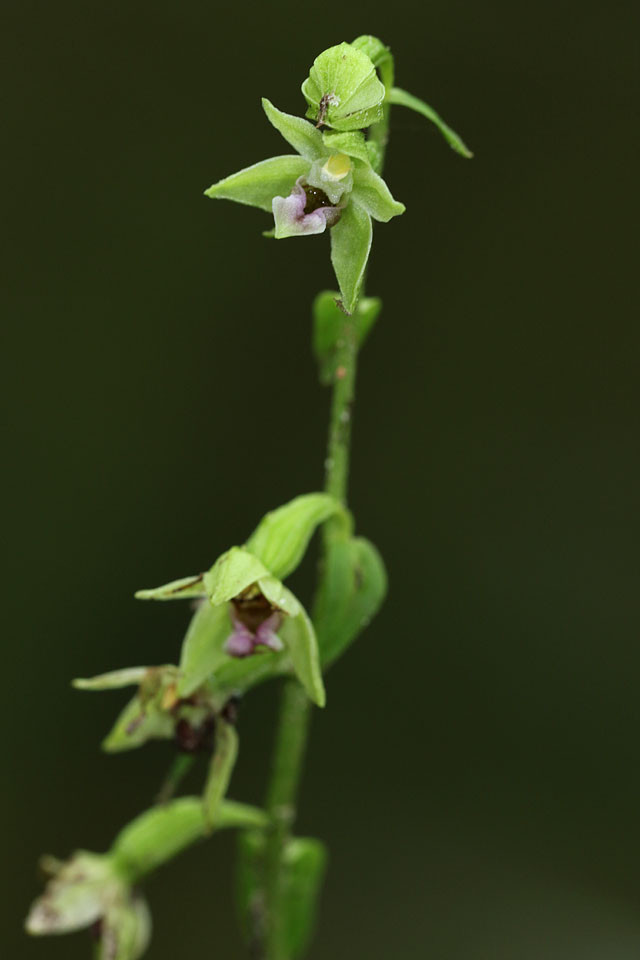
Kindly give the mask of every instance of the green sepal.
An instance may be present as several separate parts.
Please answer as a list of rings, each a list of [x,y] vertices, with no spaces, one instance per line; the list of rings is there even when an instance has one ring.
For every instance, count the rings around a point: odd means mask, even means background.
[[[210,765],[203,796],[203,805],[205,822],[209,830],[215,828],[222,802],[226,794],[238,753],[238,737],[235,728],[220,716],[216,719],[215,734],[215,749]]]
[[[289,655],[295,674],[311,700],[319,707],[324,707],[326,702],[326,695],[321,670],[317,639],[313,625],[304,609],[301,605],[297,615],[287,617],[278,631],[278,635],[283,642]]]
[[[313,933],[320,890],[326,869],[327,855],[325,845],[313,838],[294,838],[288,840],[283,850],[282,865],[282,922],[284,931],[286,956],[294,960],[304,955]],[[245,831],[240,834],[237,864],[236,895],[242,928],[248,940],[255,928],[255,912],[260,903],[266,842],[264,832],[254,831]]]
[[[182,797],[163,805],[154,807],[142,814],[125,827],[116,837],[109,855],[116,863],[121,873],[132,884],[203,837],[209,832],[201,797]],[[255,827],[262,828],[268,824],[268,819],[262,811],[254,807],[226,800],[220,803],[213,828],[218,829],[234,827],[248,828]]]
[[[343,153],[350,157],[358,159],[368,164],[369,162],[369,155],[367,149],[367,143],[362,132],[358,131],[344,132],[328,130],[322,134],[325,147],[330,154]]]
[[[369,165],[358,162],[355,171],[352,199],[356,202],[374,219],[381,222],[387,222],[392,218],[405,212],[405,206],[393,198],[386,183]]]
[[[284,155],[262,161],[231,175],[215,184],[205,191],[206,196],[216,199],[226,199],[265,210],[271,213],[273,197],[278,196],[288,197],[297,179],[307,173],[310,166],[309,161],[298,155]]]
[[[182,578],[168,583],[156,588],[144,589],[136,591],[135,595],[135,599],[167,601],[165,600],[200,598],[206,596],[206,592],[203,580],[203,574]]]
[[[180,676],[177,689],[180,697],[188,697],[206,680],[211,676],[218,667],[229,659],[224,650],[224,644],[231,632],[231,627],[228,610],[224,604],[214,607],[206,600],[193,615],[183,641],[179,666]]]
[[[306,115],[318,123],[343,131],[361,129],[379,120],[382,113],[381,105],[385,95],[385,88],[378,78],[373,64],[366,54],[347,43],[342,43],[324,51],[315,60],[308,77],[302,85],[302,91],[309,106]]]
[[[72,682],[72,686],[77,689],[83,690],[94,691],[118,689],[133,685],[139,686],[147,673],[149,667],[131,667],[102,674],[89,678],[75,678]]]
[[[313,493],[299,496],[265,515],[246,543],[246,548],[252,555],[260,560],[273,576],[283,580],[297,568],[305,553],[310,539],[317,527],[332,516],[340,514],[345,516],[345,523],[349,524],[344,507],[333,497],[325,493]]]
[[[319,367],[320,381],[327,386],[333,383],[336,369],[336,357],[339,351],[341,338],[344,334],[344,314],[337,304],[340,297],[339,293],[332,291],[323,291],[315,297],[313,304],[313,348]],[[382,301],[378,298],[362,298],[358,302],[353,314],[357,336],[358,348],[362,347],[382,308]]]
[[[163,710],[156,703],[146,703],[137,693],[127,704],[119,715],[113,727],[102,743],[103,750],[110,753],[123,751],[139,747],[151,739],[172,739],[175,732],[175,722],[169,713]]]
[[[372,224],[368,213],[353,199],[344,210],[340,220],[331,230],[331,260],[341,292],[342,303],[347,313],[352,314],[356,304],[364,277],[372,240]]]
[[[299,117],[287,114],[279,110],[266,98],[262,98],[262,105],[266,115],[270,122],[283,137],[301,156],[310,161],[314,161],[326,154],[324,147],[322,135],[309,121]]]
[[[100,925],[100,937],[96,954],[96,960],[137,960],[145,953],[151,938],[151,915],[145,900],[138,896],[131,898],[130,902],[113,905],[105,912]]]
[[[443,121],[436,111],[425,102],[405,91],[394,86],[389,93],[389,100],[391,104],[404,106],[417,112],[435,124],[452,149],[462,156],[468,159],[472,158],[473,154],[466,145],[458,134]]]
[[[257,557],[246,549],[241,547],[233,547],[218,558],[211,568],[204,576],[204,583],[210,602],[215,606],[229,601],[241,594],[243,590],[255,583],[262,577],[269,576],[270,572]]]
[[[316,627],[322,665],[325,668],[342,654],[375,615],[383,602],[387,588],[387,577],[382,559],[376,548],[365,538],[355,538],[348,540],[334,540],[329,544],[324,560],[320,585],[314,611],[314,623]]]

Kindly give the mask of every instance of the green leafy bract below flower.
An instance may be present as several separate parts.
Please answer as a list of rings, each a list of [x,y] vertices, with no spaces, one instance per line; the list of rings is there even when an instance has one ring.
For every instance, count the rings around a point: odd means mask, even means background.
[[[440,131],[453,150],[467,159],[473,158],[473,154],[455,131],[445,123],[436,111],[425,102],[398,87],[393,87],[389,94],[389,100],[391,104],[403,106],[413,110],[433,122]]]
[[[281,867],[282,875],[282,923],[286,947],[286,956],[294,960],[304,955],[313,932],[319,895],[327,863],[327,853],[324,844],[315,838],[292,837],[287,840],[283,850]],[[262,883],[265,847],[268,840],[263,831],[242,831],[239,844],[236,894],[237,902],[244,932],[248,940],[253,933],[255,904],[262,888]]]
[[[205,192],[208,197],[231,200],[273,212],[276,220],[275,230],[271,235],[277,238],[316,234],[330,230],[332,251],[331,258],[340,287],[344,307],[350,314],[356,305],[371,245],[371,218],[384,222],[404,212],[405,207],[393,198],[385,182],[370,167],[371,148],[360,131],[342,127],[337,131],[328,130],[323,134],[310,123],[301,118],[284,113],[264,98],[263,106],[269,121],[299,154],[276,157],[257,163],[216,183]],[[384,94],[384,88],[376,78],[373,66],[364,54],[353,50],[356,61],[362,65],[362,58],[369,63],[375,82]],[[326,199],[312,202],[305,188],[322,192]]]

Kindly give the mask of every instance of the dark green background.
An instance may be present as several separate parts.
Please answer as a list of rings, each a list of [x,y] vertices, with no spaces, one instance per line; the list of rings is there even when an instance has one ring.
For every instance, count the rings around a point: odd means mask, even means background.
[[[472,163],[453,154],[426,121],[396,109],[386,175],[408,213],[376,231],[368,292],[384,297],[384,314],[362,358],[355,423],[351,498],[359,529],[378,544],[389,564],[391,591],[382,615],[328,678],[328,709],[315,717],[298,826],[327,840],[332,858],[312,960],[366,957],[372,960],[635,960],[640,949],[640,846],[638,538],[638,324],[634,312],[637,218],[631,207],[636,180],[633,4],[450,2],[389,4],[244,4],[4,0],[2,7],[5,249],[1,261],[5,299],[2,383],[7,392],[3,511],[8,568],[4,581],[3,712],[5,786],[2,793],[3,953],[13,958],[88,957],[84,936],[34,943],[21,935],[22,917],[39,887],[35,866],[39,852],[105,848],[118,827],[149,803],[171,755],[164,743],[121,757],[103,757],[97,748],[123,697],[71,692],[69,678],[125,665],[175,660],[188,612],[184,606],[135,604],[133,590],[203,569],[229,544],[242,540],[265,510],[321,484],[328,396],[318,385],[309,349],[309,303],[316,290],[333,285],[326,238],[274,244],[261,238],[267,215],[202,198],[202,190],[219,177],[284,148],[259,108],[262,94],[290,113],[304,109],[299,86],[320,49],[363,32],[379,34],[395,51],[399,84],[433,103],[476,150]],[[233,842],[229,835],[189,852],[147,885],[156,924],[152,958],[240,956],[230,894]],[[244,706],[234,797],[259,801],[267,769],[275,706],[274,689],[263,689]]]

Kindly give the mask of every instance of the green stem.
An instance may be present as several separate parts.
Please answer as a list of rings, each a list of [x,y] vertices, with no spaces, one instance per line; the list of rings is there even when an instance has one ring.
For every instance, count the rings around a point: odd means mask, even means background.
[[[266,849],[264,869],[264,909],[265,931],[263,947],[258,956],[263,960],[290,960],[286,940],[283,911],[283,853],[295,819],[298,787],[301,776],[311,714],[311,703],[297,680],[288,678],[284,684],[266,806],[271,822]],[[345,314],[337,348],[330,420],[324,489],[346,505],[349,470],[352,410],[355,394],[358,346],[356,318]],[[379,173],[382,167],[388,136],[390,107],[386,102],[382,120],[371,128],[370,135],[380,146]],[[338,517],[328,521],[324,527],[324,551],[335,539],[345,536],[344,525]],[[386,74],[381,70],[385,84],[389,89],[393,80],[393,64],[391,60],[386,66]]]

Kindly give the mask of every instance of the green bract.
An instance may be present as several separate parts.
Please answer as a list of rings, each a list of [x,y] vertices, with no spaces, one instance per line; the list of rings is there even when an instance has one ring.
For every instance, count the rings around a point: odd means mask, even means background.
[[[231,200],[273,212],[276,220],[275,239],[320,233],[329,228],[331,235],[331,259],[339,285],[344,308],[351,314],[357,302],[370,250],[372,234],[371,218],[384,223],[404,212],[405,207],[393,198],[385,182],[370,166],[371,149],[361,132],[340,125],[339,131],[328,130],[323,133],[304,119],[283,113],[264,98],[263,106],[268,119],[298,154],[272,158],[255,164],[219,181],[206,191],[206,196]],[[385,89],[376,78],[373,66],[365,55],[352,49],[356,64],[368,63],[378,96]],[[360,94],[373,88],[370,80],[365,82],[364,73],[355,71],[351,78],[362,76],[362,84],[354,103],[363,103]],[[182,589],[192,589],[188,579]]]

